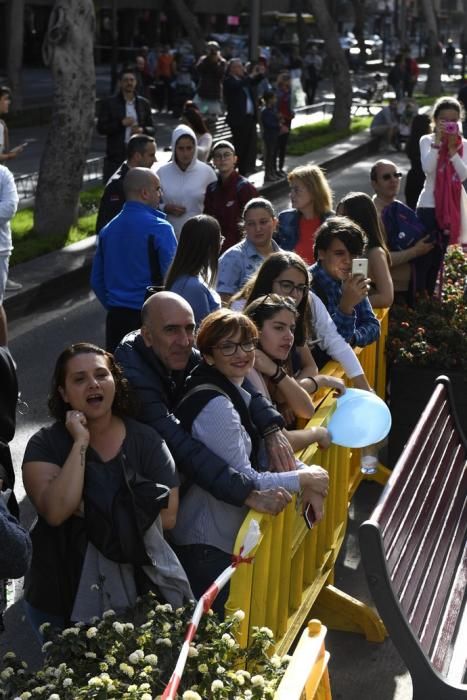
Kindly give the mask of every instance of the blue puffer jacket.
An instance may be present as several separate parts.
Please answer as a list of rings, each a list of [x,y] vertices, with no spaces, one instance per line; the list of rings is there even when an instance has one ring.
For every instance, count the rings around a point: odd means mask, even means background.
[[[299,235],[299,223],[302,215],[300,211],[296,209],[286,209],[278,215],[279,224],[278,229],[274,237],[281,249],[289,251],[293,251],[298,241]],[[321,218],[321,222],[335,213],[331,211],[325,213]]]
[[[151,348],[147,348],[139,331],[134,331],[125,337],[115,351],[115,358],[122,368],[125,376],[136,393],[139,403],[139,420],[153,427],[164,439],[175,461],[177,467],[187,478],[208,491],[215,497],[232,505],[241,506],[254,487],[253,480],[234,469],[186,432],[172,412],[181,397],[185,378],[200,361],[200,354],[194,349],[185,371],[175,372],[170,376]],[[262,395],[256,393],[250,405],[252,416],[260,431],[273,424],[283,427],[283,419]]]

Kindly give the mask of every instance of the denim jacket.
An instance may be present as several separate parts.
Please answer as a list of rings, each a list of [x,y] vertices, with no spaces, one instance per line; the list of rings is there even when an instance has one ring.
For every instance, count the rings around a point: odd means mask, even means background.
[[[278,217],[279,222],[278,229],[274,237],[281,249],[290,251],[294,250],[299,238],[299,223],[302,215],[300,211],[296,209],[286,209],[279,214]],[[335,213],[331,211],[322,215],[321,222]]]

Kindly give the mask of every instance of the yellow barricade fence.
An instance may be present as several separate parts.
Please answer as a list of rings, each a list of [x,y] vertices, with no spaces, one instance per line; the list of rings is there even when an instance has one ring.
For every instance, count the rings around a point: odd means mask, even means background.
[[[363,633],[369,641],[383,641],[386,635],[383,623],[372,609],[333,586],[334,566],[345,535],[350,498],[361,481],[359,450],[355,450],[352,456],[350,449],[332,445],[325,452],[312,445],[298,455],[304,463],[320,465],[329,472],[330,484],[323,520],[308,531],[295,499],[280,515],[273,517],[250,510],[238,534],[234,552],[238,554],[251,520],[256,519],[260,525],[261,535],[252,564],[239,566],[231,581],[229,598],[226,605],[226,616],[241,608],[246,614],[239,631],[239,642],[243,647],[249,644],[249,630],[254,626],[267,626],[273,631],[276,641],[276,652],[282,654],[287,652],[314,607],[313,612],[330,628]],[[385,380],[385,369],[381,366],[387,336],[387,309],[377,311],[382,327],[380,341],[358,351],[360,361],[371,384],[382,393]],[[309,426],[327,426],[337,402],[331,392],[321,390],[317,397],[319,404]],[[321,372],[344,377],[342,368],[332,361]],[[381,466],[372,478],[383,483],[387,480],[387,470]]]
[[[285,674],[274,696],[274,700],[332,700],[328,669],[329,654],[325,648],[326,627],[318,620],[310,620],[301,636]]]

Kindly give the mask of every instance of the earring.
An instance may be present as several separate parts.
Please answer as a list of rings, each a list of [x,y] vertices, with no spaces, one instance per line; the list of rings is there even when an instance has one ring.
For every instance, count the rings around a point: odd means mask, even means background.
[[[205,361],[208,366],[212,367],[214,366],[214,362],[208,362],[207,360]]]

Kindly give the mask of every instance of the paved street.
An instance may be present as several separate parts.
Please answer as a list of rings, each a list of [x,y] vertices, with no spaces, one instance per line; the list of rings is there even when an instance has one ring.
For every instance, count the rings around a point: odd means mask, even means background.
[[[20,466],[26,442],[32,433],[47,422],[46,399],[49,382],[56,356],[67,345],[81,339],[101,344],[103,340],[104,311],[90,292],[70,290],[47,309],[10,324],[11,348],[17,362],[22,398],[29,404],[29,410],[23,415],[19,415],[17,434],[12,446],[18,474],[17,493],[21,500],[23,518],[29,525],[34,517],[33,509],[24,497],[20,475]],[[376,697],[380,700],[408,700],[411,696],[410,681],[390,641],[381,644],[370,644],[357,635],[341,632],[329,632],[327,646],[331,654],[330,669],[334,700],[359,700]],[[369,602],[369,596],[362,570],[358,548],[356,529],[370,511],[380,492],[380,487],[374,484],[364,484],[356,495],[349,511],[349,528],[336,571],[336,585],[364,602]],[[21,605],[19,601],[6,614],[6,632],[0,638],[0,653],[12,648],[33,664],[40,663],[40,652],[27,624],[22,618]],[[368,175],[373,159],[362,161],[329,178],[335,194],[335,201],[350,190],[370,191]],[[278,211],[289,205],[287,194],[273,198]],[[408,162],[403,154],[396,154],[395,161],[403,172]]]

